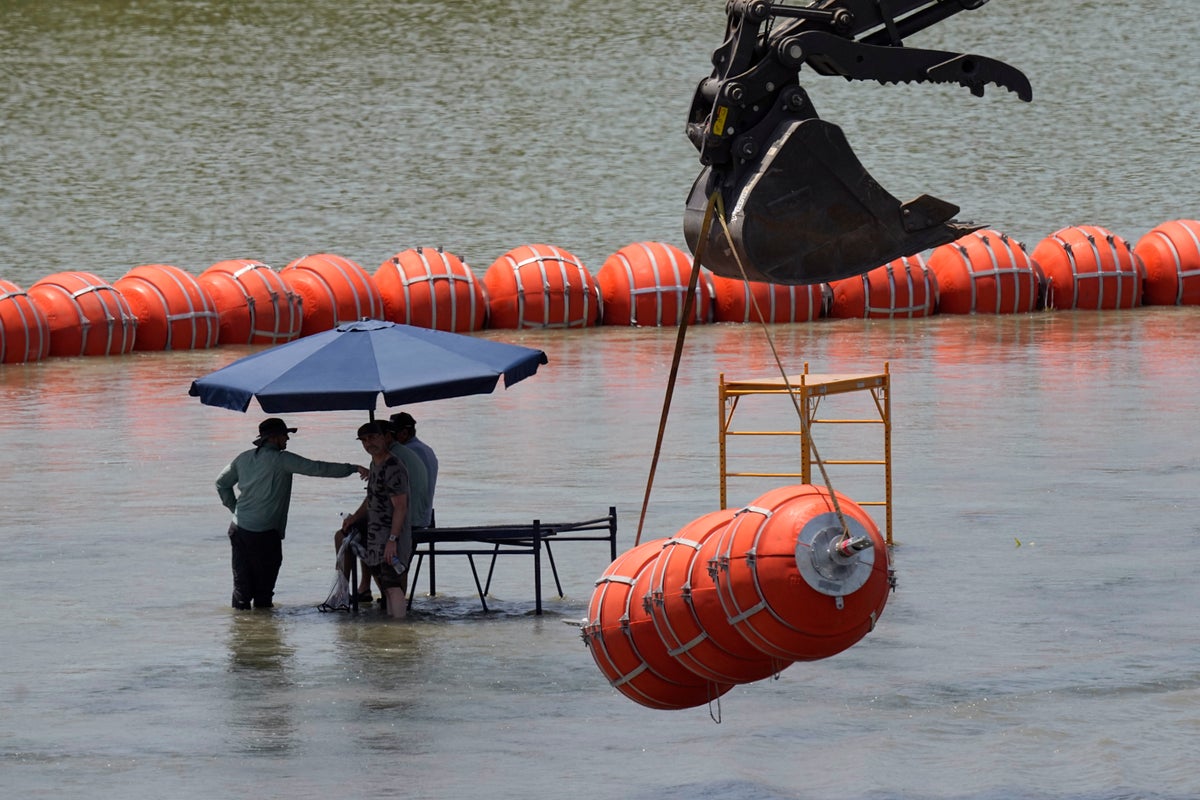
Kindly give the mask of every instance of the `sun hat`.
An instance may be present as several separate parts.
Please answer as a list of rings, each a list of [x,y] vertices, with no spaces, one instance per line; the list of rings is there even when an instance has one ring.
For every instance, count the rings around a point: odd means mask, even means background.
[[[284,420],[272,417],[264,420],[259,424],[258,431],[258,436],[254,441],[255,446],[260,446],[270,437],[295,433],[298,429],[294,427],[288,427]]]

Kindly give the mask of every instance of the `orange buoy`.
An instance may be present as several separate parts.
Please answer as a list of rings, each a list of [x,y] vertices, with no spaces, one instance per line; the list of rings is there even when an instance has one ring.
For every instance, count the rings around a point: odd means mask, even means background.
[[[788,660],[812,660],[830,657],[854,645],[873,628],[884,607],[891,584],[887,545],[869,514],[839,492],[836,496],[849,531],[844,532],[827,489],[811,485],[794,485],[771,490],[750,503],[720,534],[712,572],[724,613],[730,625],[760,652]]]
[[[1029,312],[1037,309],[1043,281],[1040,268],[1029,256],[1023,243],[995,230],[987,229],[972,232],[953,242],[934,248],[927,265],[935,273],[938,290],[937,312],[950,314],[996,314]]]
[[[918,254],[899,258],[863,274],[834,281],[829,284],[831,296],[826,316],[833,318],[913,318],[930,316],[936,312],[937,280]]]
[[[1041,267],[1047,283],[1046,304],[1047,308],[1101,310],[1133,308],[1140,305],[1142,292],[1142,268],[1128,243],[1122,238],[1099,226],[1071,226],[1059,230],[1042,240],[1033,251],[1033,260]]]
[[[675,246],[654,242],[629,244],[608,257],[596,275],[602,299],[604,324],[614,325],[657,326],[675,326],[681,322],[692,268],[692,257]],[[712,317],[712,272],[702,268],[698,283],[693,311],[689,323],[708,323]]]
[[[645,611],[638,612],[643,597],[634,594],[634,586],[647,575],[667,540],[658,539],[643,543],[627,551],[610,564],[597,583],[589,604],[588,619],[582,630],[583,639],[598,666],[614,688],[641,705],[658,709],[683,709],[705,704],[728,691],[732,684],[717,684],[689,672],[671,658],[656,635]]]
[[[1134,247],[1134,253],[1142,262],[1145,272],[1142,302],[1148,305],[1200,305],[1200,220],[1181,219],[1162,223],[1143,236]]]
[[[380,290],[371,274],[353,261],[334,254],[317,254],[304,256],[289,263],[279,273],[285,284],[302,298],[303,316],[301,327],[301,337],[332,329],[344,323],[356,321],[366,318],[383,319],[385,313]]]
[[[383,262],[373,276],[381,293],[387,321],[452,332],[469,332],[483,329],[486,325],[487,300],[483,287],[471,269],[457,256],[439,247],[435,249],[418,247],[405,250]]]
[[[50,340],[48,323],[45,316],[24,290],[8,280],[0,279],[0,363],[22,363],[41,360],[49,354]]]
[[[42,278],[29,287],[28,294],[46,318],[50,337],[49,356],[114,355],[129,353],[134,348],[137,331],[137,319],[123,295],[113,286],[90,272],[75,271],[55,273]]]
[[[721,558],[718,549],[728,525],[717,528],[700,541],[700,546],[691,558],[688,579],[690,609],[697,623],[718,650],[742,663],[748,662],[761,665],[761,669],[750,673],[763,678],[772,673],[764,673],[768,665],[779,665],[779,671],[794,659],[775,657],[756,647],[731,624],[716,581]],[[706,655],[706,664],[712,669],[730,668],[728,662],[720,663]],[[731,510],[731,520],[739,514],[745,510]]]
[[[252,259],[233,259],[216,262],[197,277],[197,281],[210,295],[217,311],[219,323],[218,342],[223,345],[246,344],[278,344],[293,340],[300,335],[302,320],[302,300],[268,264]]]
[[[708,617],[708,627],[719,627],[725,634],[720,639],[734,639],[743,655],[725,650],[698,619],[693,602],[693,573],[703,575],[702,584],[711,585],[711,579],[704,575],[707,565],[695,565],[695,558],[708,538],[721,533],[738,512],[734,509],[724,509],[705,514],[687,525],[665,542],[653,565],[649,580],[649,593],[644,599],[657,634],[672,657],[697,676],[719,683],[744,683],[763,679],[781,671],[790,663],[745,648],[739,634],[733,631],[721,613]]]
[[[138,320],[135,350],[147,351],[202,349],[217,345],[219,321],[215,305],[210,295],[191,274],[178,267],[162,264],[148,264],[135,267],[115,282],[114,286],[125,298]]]
[[[711,278],[713,296],[714,318],[716,322],[753,322],[784,323],[808,322],[820,318],[822,311],[824,294],[822,284],[791,285],[775,284],[763,282],[738,280],[713,274]]]
[[[537,244],[518,247],[504,254],[489,266],[483,278],[488,304],[488,326],[494,328],[584,328],[596,325],[600,316],[600,295],[594,278],[571,252],[549,245]]]

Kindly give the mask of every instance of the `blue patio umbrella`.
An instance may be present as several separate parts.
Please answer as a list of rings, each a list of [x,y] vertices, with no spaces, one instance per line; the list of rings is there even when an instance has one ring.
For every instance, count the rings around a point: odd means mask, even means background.
[[[336,410],[368,410],[372,417],[380,394],[386,407],[491,392],[503,376],[505,388],[536,373],[539,366],[548,362],[544,351],[460,334],[370,319],[349,323],[244,357],[193,382],[188,392],[205,404],[245,412],[255,397],[266,414]]]

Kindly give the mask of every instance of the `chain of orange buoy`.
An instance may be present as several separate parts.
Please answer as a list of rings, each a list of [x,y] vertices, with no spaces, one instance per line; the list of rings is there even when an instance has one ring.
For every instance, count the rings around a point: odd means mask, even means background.
[[[219,262],[195,277],[171,264],[140,264],[112,285],[92,272],[74,271],[48,275],[26,289],[0,277],[0,363],[21,363],[59,355],[119,355],[135,350],[200,348],[226,344],[274,344],[368,316],[442,330],[468,332],[490,328],[584,328],[599,325],[678,326],[694,261],[680,248],[660,242],[639,242],[618,249],[593,276],[572,253],[549,245],[523,245],[496,259],[481,277],[457,256],[440,248],[410,248],[384,261],[373,274],[347,258],[327,253],[305,256],[278,270],[251,258]],[[1042,308],[1098,310],[1153,305],[1200,305],[1200,221],[1181,219],[1161,223],[1131,247],[1126,240],[1099,226],[1069,226],[1049,235],[1030,252],[1024,244],[996,230],[980,230],[933,250],[926,261],[919,254],[897,259],[862,275],[827,284],[790,287],[720,278],[701,266],[688,322],[804,322],[826,317],[910,318],[944,314],[1022,313]]]

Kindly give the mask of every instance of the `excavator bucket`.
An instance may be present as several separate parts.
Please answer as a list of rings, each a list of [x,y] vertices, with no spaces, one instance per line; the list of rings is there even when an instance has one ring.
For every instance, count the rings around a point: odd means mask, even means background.
[[[816,118],[781,123],[760,163],[740,175],[732,185],[722,186],[712,168],[704,168],[693,186],[685,208],[684,231],[688,246],[696,253],[700,245],[704,214],[711,192],[719,191],[730,200],[725,209],[728,232],[715,218],[703,244],[702,263],[716,274],[731,278],[782,284],[808,284],[832,281],[861,274],[892,260],[955,240],[980,227],[953,221],[958,207],[925,194],[904,205],[877,183],[861,164],[838,126]]]
[[[1016,68],[988,57],[905,46],[903,39],[960,12],[983,7],[985,0],[752,0],[728,0],[726,38],[712,56],[713,72],[697,85],[685,132],[699,152],[702,170],[687,199],[684,217],[685,240],[702,264],[723,277],[783,284],[812,284],[860,275],[897,258],[953,241],[979,227],[954,221],[958,207],[926,194],[902,204],[873,179],[854,154],[839,127],[821,120],[799,81],[802,71],[884,84],[935,83],[960,85],[980,97],[989,84],[1012,92],[1027,103],[1033,97],[1028,78]],[[723,202],[723,211],[704,231],[705,212],[715,191]]]

